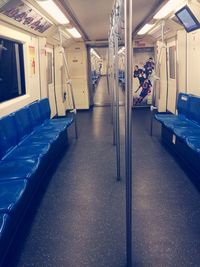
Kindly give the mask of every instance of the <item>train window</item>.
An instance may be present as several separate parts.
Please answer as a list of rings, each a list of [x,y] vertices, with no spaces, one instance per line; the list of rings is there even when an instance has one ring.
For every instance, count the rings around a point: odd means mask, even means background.
[[[175,79],[175,46],[171,46],[170,48],[169,46],[169,69],[170,79]]]
[[[23,49],[23,44],[13,41],[8,40],[6,39],[0,38],[0,103],[23,95],[26,93],[25,84],[24,64]]]

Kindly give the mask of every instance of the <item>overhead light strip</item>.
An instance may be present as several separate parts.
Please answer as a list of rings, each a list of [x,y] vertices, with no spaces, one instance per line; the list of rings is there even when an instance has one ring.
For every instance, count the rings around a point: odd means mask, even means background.
[[[40,1],[42,0],[36,0],[36,1],[50,16],[59,24],[60,24],[64,25],[69,23],[69,21],[65,15],[61,10],[54,2],[53,0],[46,0]]]
[[[102,59],[101,58],[96,51],[92,48],[90,51],[91,53],[92,54],[98,58],[98,59]]]
[[[144,35],[145,34],[152,29],[155,25],[156,24],[146,24],[142,27],[144,28],[141,28],[139,32],[136,34],[140,35]]]
[[[65,29],[73,36],[71,37],[77,38],[81,38],[82,37],[78,30],[77,29],[73,27],[74,28],[71,28],[67,29],[69,28]]]
[[[169,0],[156,14],[154,17],[154,19],[160,20],[158,19],[163,19],[173,12],[176,12],[178,8],[180,8],[185,5],[186,1],[184,0]]]

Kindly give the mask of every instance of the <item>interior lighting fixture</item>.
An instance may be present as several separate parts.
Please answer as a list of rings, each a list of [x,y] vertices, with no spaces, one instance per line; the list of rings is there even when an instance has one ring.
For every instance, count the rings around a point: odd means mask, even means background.
[[[71,37],[77,38],[81,38],[82,37],[78,30],[77,29],[73,27],[74,28],[71,28],[67,29],[69,28],[65,29],[73,36]]]
[[[60,24],[64,25],[69,23],[69,21],[65,15],[61,10],[55,3],[53,0],[36,0],[36,1],[41,7],[43,9],[59,24]]]
[[[163,19],[169,15],[170,13],[174,12],[179,8],[181,8],[184,4],[185,6],[186,1],[184,0],[169,0],[156,14],[153,18],[159,20],[159,19]]]
[[[144,35],[145,34],[153,28],[155,24],[148,24],[148,23],[144,25],[137,34],[140,35]]]

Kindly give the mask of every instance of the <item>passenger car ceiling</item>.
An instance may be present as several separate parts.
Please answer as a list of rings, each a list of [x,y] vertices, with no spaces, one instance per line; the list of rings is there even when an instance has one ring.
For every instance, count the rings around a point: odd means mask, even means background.
[[[112,0],[60,0],[60,2],[64,4],[68,9],[81,27],[85,33],[89,40],[93,41],[98,40],[105,40],[108,38],[109,24],[109,19],[114,1]],[[133,0],[133,33],[137,27],[159,6],[162,1],[160,0]]]

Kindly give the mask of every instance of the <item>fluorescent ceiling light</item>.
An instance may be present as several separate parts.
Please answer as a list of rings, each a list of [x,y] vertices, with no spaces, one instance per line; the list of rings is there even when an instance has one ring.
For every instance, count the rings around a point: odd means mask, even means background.
[[[171,13],[176,11],[178,9],[176,8],[181,8],[182,6],[183,5],[184,5],[186,1],[184,0],[169,0],[156,14],[154,17],[154,19],[162,19],[166,17]]]
[[[141,28],[139,32],[136,34],[141,35],[148,33],[147,32],[153,28],[155,24],[146,24],[142,27],[144,28]]]
[[[93,48],[90,50],[90,51],[92,55],[93,55],[99,59],[101,59],[101,58]]]
[[[71,28],[69,29],[65,29],[75,38],[81,38],[81,35],[76,28]]]
[[[62,11],[60,9],[54,2],[53,0],[46,0],[44,1],[36,0],[39,5],[54,19],[60,24],[68,24],[69,22],[69,21]]]
[[[122,47],[118,52],[118,54],[120,54],[124,53],[125,49],[125,47]]]

